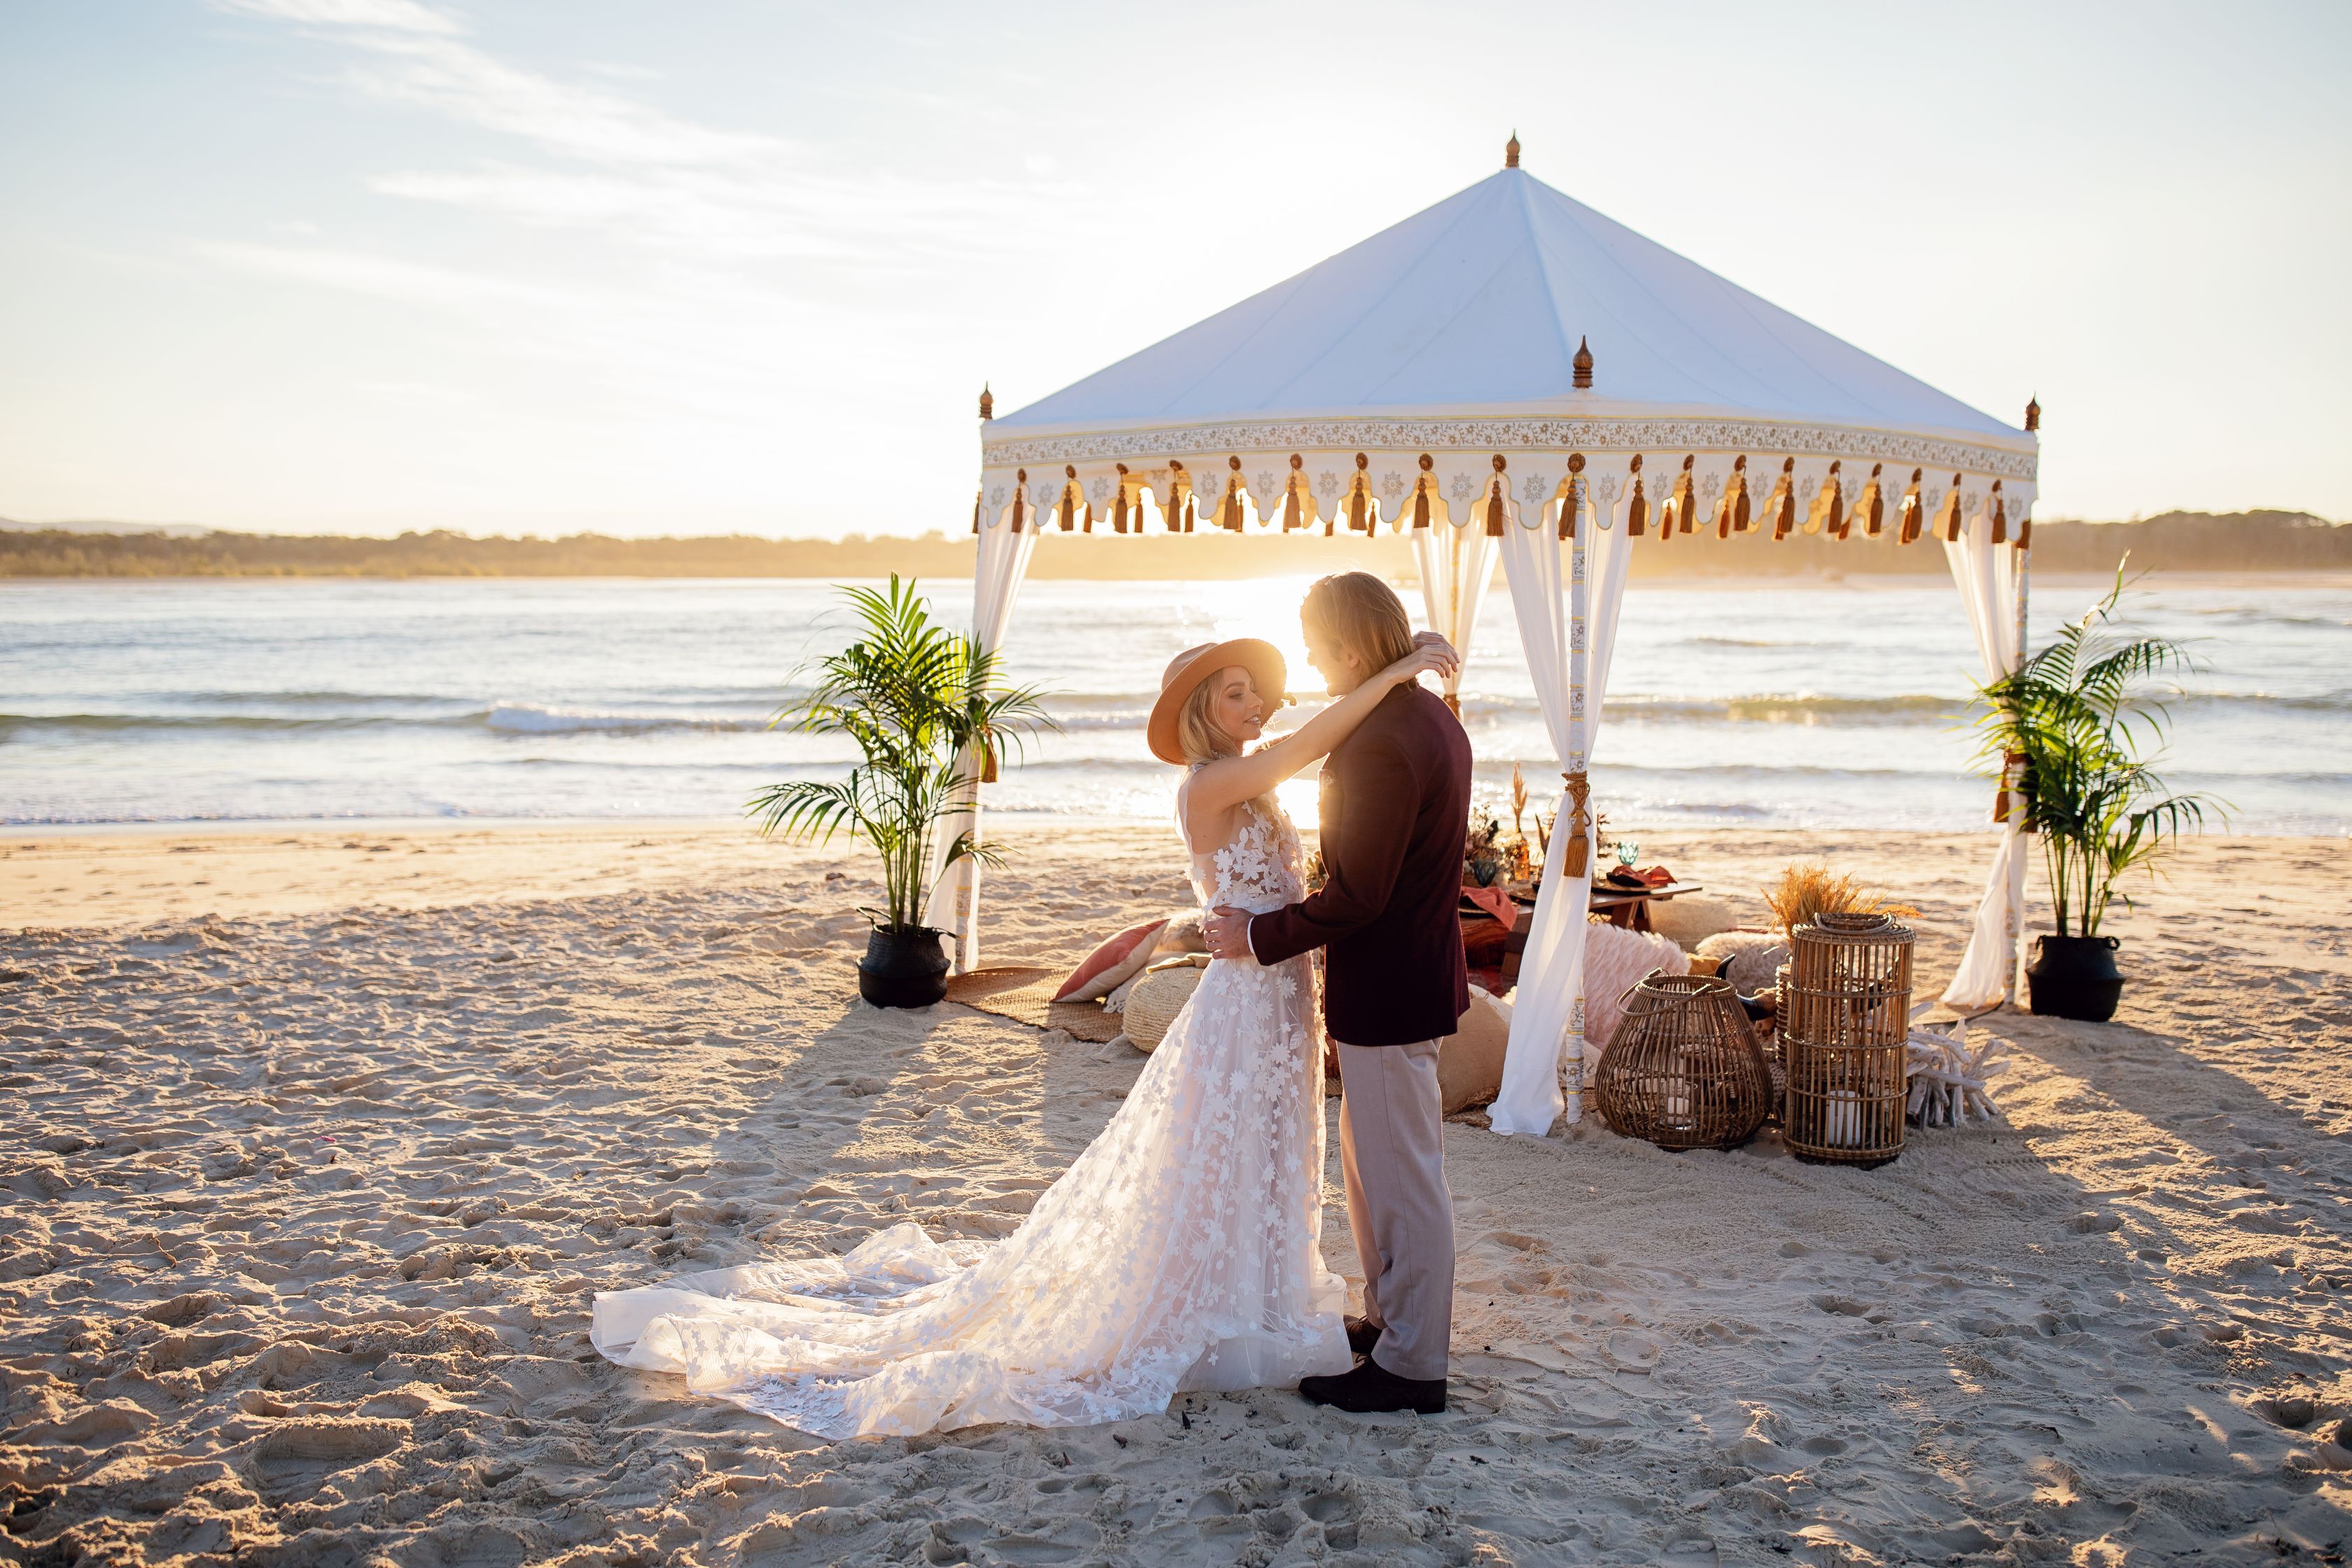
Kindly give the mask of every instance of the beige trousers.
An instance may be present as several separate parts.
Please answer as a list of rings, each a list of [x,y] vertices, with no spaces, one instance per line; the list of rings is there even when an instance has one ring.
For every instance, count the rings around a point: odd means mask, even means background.
[[[1443,1110],[1437,1073],[1439,1042],[1433,1040],[1370,1048],[1337,1043],[1341,1081],[1340,1149],[1349,1224],[1363,1273],[1366,1318],[1383,1331],[1371,1357],[1385,1370],[1406,1379],[1438,1380],[1447,1375],[1454,1258],[1451,1202],[1443,1167]]]

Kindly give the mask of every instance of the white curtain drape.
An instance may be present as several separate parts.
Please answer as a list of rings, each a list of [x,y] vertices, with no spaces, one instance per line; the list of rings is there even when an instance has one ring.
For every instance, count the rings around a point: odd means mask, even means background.
[[[2031,847],[2015,813],[2002,825],[2000,839],[1962,959],[1941,1001],[1964,1015],[1996,1007],[2013,994],[2019,934],[2022,925],[2026,873]],[[1948,563],[1965,605],[1988,680],[2012,673],[2021,664],[2024,628],[2021,613],[2026,553],[2007,542],[1992,543],[1990,517],[1981,510],[1968,519],[1961,540],[1943,542]]]
[[[1559,542],[1553,509],[1529,507],[1513,519],[1501,543],[1517,625],[1545,723],[1564,776],[1582,777],[1598,731],[1630,557],[1612,504],[1617,486],[1610,484],[1605,496],[1588,496],[1573,542]],[[1591,878],[1599,859],[1589,821],[1583,826],[1584,875],[1573,879],[1564,870],[1578,830],[1572,791],[1564,788],[1545,858],[1544,876],[1520,971],[1500,1089],[1489,1113],[1494,1131],[1542,1136],[1561,1116],[1579,1121],[1588,1048],[1583,1037],[1583,966]]]
[[[1429,628],[1444,637],[1463,657],[1463,664],[1444,684],[1444,693],[1458,713],[1459,693],[1478,613],[1492,576],[1496,541],[1487,536],[1480,521],[1468,517],[1458,526],[1439,516],[1426,528],[1411,531]]]
[[[973,586],[972,634],[983,652],[1000,650],[1039,530],[1035,509],[1023,505],[1024,527],[1014,531],[1011,508],[983,520]],[[981,966],[979,916],[982,868],[969,857],[958,860],[934,885],[926,917],[930,925],[948,931],[951,970],[961,974]],[[979,837],[982,825],[981,778],[983,759],[969,748],[960,760],[965,780],[956,810],[942,819],[937,839],[939,857],[964,832]]]

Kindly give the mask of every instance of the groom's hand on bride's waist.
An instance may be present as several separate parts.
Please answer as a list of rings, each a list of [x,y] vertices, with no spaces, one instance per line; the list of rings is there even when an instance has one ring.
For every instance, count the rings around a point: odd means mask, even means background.
[[[1220,959],[1255,962],[1255,953],[1249,939],[1250,912],[1217,905],[1203,924],[1204,935],[1211,956]]]

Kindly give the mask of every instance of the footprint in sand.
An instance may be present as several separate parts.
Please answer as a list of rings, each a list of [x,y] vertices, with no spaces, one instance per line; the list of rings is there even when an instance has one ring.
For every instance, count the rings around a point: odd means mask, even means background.
[[[377,1419],[347,1420],[314,1416],[288,1422],[263,1435],[255,1445],[251,1455],[264,1482],[282,1496],[316,1490],[331,1474],[383,1458],[405,1445],[409,1428],[404,1423]]]

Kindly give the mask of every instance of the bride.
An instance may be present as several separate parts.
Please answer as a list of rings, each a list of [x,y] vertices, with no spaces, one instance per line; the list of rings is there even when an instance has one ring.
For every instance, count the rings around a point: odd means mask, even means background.
[[[1319,1247],[1325,1142],[1322,1034],[1317,971],[1306,955],[1272,964],[1213,960],[1110,1123],[1003,1241],[935,1243],[912,1222],[882,1230],[843,1257],[747,1265],[595,1297],[592,1342],[621,1365],[685,1373],[690,1385],[820,1437],[913,1434],[992,1422],[1085,1426],[1162,1412],[1176,1393],[1296,1385],[1302,1376],[1346,1373],[1353,1363],[1342,1324],[1344,1285],[1325,1266]],[[1264,912],[1304,896],[1300,839],[1270,792],[1347,738],[1394,686],[1457,664],[1452,647],[1426,633],[1413,652],[1329,705],[1289,735],[1248,752],[1286,687],[1285,661],[1271,643],[1244,638],[1192,648],[1170,664],[1148,730],[1154,754],[1189,768],[1177,809],[1200,903]]]

